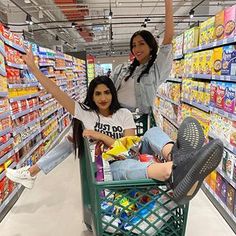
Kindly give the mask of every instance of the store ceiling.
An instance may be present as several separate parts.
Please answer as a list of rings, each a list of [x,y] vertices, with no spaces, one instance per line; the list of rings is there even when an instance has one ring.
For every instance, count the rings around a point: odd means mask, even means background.
[[[11,30],[18,32],[26,31],[25,35],[43,46],[52,47],[55,45],[63,44],[65,51],[72,50],[84,50],[99,57],[110,55],[123,55],[129,53],[129,40],[133,33],[138,30],[143,29],[142,25],[147,17],[150,19],[145,29],[149,30],[156,36],[161,38],[163,35],[164,26],[163,22],[164,18],[164,0],[156,1],[152,0],[55,0],[0,0],[0,10],[7,14],[10,25]],[[215,14],[222,9],[228,6],[235,4],[235,0],[222,1],[180,0],[173,0],[174,10],[175,33],[178,34],[182,32],[192,24],[196,22],[205,20],[210,16]],[[35,24],[31,26],[25,25],[26,13],[30,14]],[[189,12],[195,5],[195,17],[190,20],[189,16]],[[111,11],[112,13],[112,20],[107,19]],[[72,28],[72,22],[75,22],[75,28]],[[56,41],[56,35],[59,35],[59,41]]]

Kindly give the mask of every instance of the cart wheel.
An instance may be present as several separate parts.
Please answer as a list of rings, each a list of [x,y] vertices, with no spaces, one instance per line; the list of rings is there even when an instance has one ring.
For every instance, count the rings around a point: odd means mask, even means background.
[[[85,224],[86,226],[88,231],[92,232],[92,228],[91,225],[90,225],[86,223]]]

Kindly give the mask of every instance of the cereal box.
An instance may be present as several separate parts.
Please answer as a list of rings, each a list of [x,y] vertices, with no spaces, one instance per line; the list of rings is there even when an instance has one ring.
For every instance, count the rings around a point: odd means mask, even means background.
[[[194,74],[198,74],[199,68],[199,53],[194,53],[193,56],[193,60],[192,58],[193,64],[193,72]]]
[[[234,207],[235,195],[235,191],[233,187],[229,184],[227,186],[227,197],[226,204],[228,208],[231,212],[234,212]]]
[[[226,9],[225,8],[224,15],[224,29],[225,27],[224,36],[225,38],[234,36],[235,31],[236,17],[236,5],[235,5],[231,7],[230,7]]]
[[[221,11],[215,15],[215,24],[214,39],[217,40],[223,39],[224,35],[224,10]]]
[[[236,45],[228,45],[223,47],[223,51],[222,66],[221,74],[224,75],[236,75]]]
[[[203,74],[204,72],[205,67],[206,63],[206,56],[205,51],[200,52],[198,53],[199,55],[199,65],[198,72],[199,74]]]
[[[207,40],[207,27],[206,29],[207,22],[205,21],[201,23],[200,22],[200,27],[199,32],[200,30],[199,35],[199,45],[203,45],[206,44]]]
[[[235,88],[234,88],[232,83],[225,83],[225,88],[224,105],[224,110],[227,112],[234,113],[235,107],[235,97],[236,93]]]
[[[210,74],[212,73],[213,59],[213,50],[206,50],[205,53],[205,64],[203,68],[203,73],[206,74]]]
[[[184,52],[186,52],[186,50],[193,48],[198,46],[199,40],[199,27],[194,27],[189,29],[184,32]]]
[[[212,74],[215,75],[220,75],[221,73],[222,66],[222,62],[223,48],[221,47],[217,48],[214,48],[212,58],[213,63],[212,70]]]
[[[217,172],[216,181],[216,187],[215,191],[218,196],[220,196],[221,189],[222,183],[222,176],[218,173]]]
[[[223,109],[224,108],[224,104],[225,88],[225,83],[221,82],[217,82],[216,100],[216,107],[221,108],[219,109]]]
[[[210,18],[206,21],[206,42],[207,44],[213,41],[214,41],[214,37],[215,23],[215,16],[214,16]]]
[[[235,159],[234,155],[230,152],[228,152],[226,163],[226,172],[227,176],[231,179],[233,179],[233,171],[234,167]]]
[[[217,106],[216,105],[217,89],[217,85],[216,81],[211,81],[210,88],[210,105],[213,107]]]

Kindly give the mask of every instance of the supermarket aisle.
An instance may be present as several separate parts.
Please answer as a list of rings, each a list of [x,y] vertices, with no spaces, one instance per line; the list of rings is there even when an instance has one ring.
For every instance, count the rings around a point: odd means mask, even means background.
[[[1,236],[45,236],[52,235],[63,236],[67,235],[72,236],[92,236],[92,234],[86,230],[82,222],[82,214],[79,179],[78,162],[75,162],[74,157],[70,156],[64,163],[59,166],[51,173],[47,177],[40,175],[33,190],[25,190],[21,197],[6,218],[2,222],[0,225]],[[218,236],[231,236],[235,235],[229,227],[210,203],[202,192],[191,202],[186,236],[207,236],[211,235]]]

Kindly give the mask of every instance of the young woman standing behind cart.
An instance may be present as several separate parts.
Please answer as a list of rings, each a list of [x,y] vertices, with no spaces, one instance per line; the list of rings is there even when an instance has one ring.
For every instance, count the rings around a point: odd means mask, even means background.
[[[172,0],[165,0],[165,20],[164,39],[158,50],[158,46],[155,38],[149,31],[145,30],[138,31],[131,36],[130,45],[130,49],[135,58],[131,65],[126,64],[122,64],[116,67],[111,77],[115,85],[118,95],[118,99],[123,108],[125,107],[134,112],[138,108],[139,112],[143,114],[147,114],[151,112],[151,108],[153,104],[158,86],[167,79],[170,73],[172,64],[172,41],[174,32],[173,23],[173,13]]]

